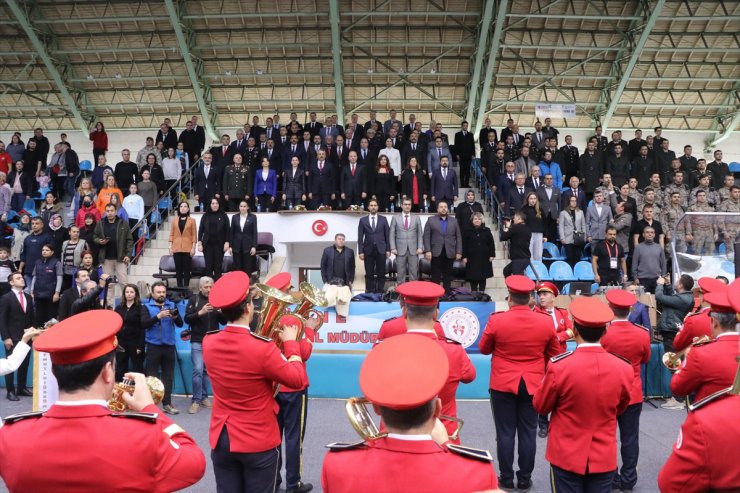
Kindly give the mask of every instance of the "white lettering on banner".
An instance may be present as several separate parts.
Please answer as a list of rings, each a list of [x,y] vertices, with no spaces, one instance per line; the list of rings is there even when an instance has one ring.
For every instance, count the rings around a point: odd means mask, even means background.
[[[52,364],[49,353],[34,350],[33,353],[33,411],[45,411],[58,400],[58,384],[52,372]]]
[[[576,108],[575,104],[539,104],[535,106],[535,113],[537,118],[576,118]]]

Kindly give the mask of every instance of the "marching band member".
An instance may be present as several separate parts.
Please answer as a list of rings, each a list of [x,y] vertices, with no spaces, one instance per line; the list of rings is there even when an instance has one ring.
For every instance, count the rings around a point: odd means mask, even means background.
[[[671,391],[678,395],[688,395],[696,393],[695,400],[699,401],[715,392],[728,387],[732,384],[737,366],[737,361],[740,336],[737,331],[736,326],[737,322],[734,310],[730,304],[727,290],[711,291],[703,297],[710,304],[711,330],[713,341],[695,344],[686,349],[685,358],[676,372],[671,379]]]
[[[689,414],[679,433],[671,454],[658,475],[658,485],[661,493],[697,493],[709,491],[740,491],[740,469],[737,464],[737,451],[740,440],[740,397],[740,375],[736,374],[735,381],[732,388],[728,388],[711,395],[689,407]],[[740,316],[740,279],[736,279],[725,293],[718,293],[717,297],[725,296],[736,316]],[[735,349],[739,348],[735,340]]]
[[[518,457],[517,488],[521,490],[529,489],[535,461],[537,424],[537,414],[532,406],[532,397],[540,387],[545,370],[545,360],[560,353],[560,346],[552,326],[544,315],[532,312],[528,305],[536,284],[528,278],[520,275],[513,275],[506,278],[506,285],[509,291],[509,311],[491,314],[479,343],[480,352],[485,355],[492,354],[490,385],[490,399],[496,431],[501,488],[514,489],[514,473],[513,466],[515,437],[519,440]]]
[[[126,377],[135,380],[134,394],[123,393],[123,399],[132,413],[114,413],[106,406],[113,393],[115,374],[116,333],[122,328],[122,318],[114,311],[94,310],[70,317],[52,327],[39,336],[34,343],[37,350],[50,353],[53,373],[59,385],[59,400],[45,412],[31,412],[8,417],[0,431],[0,473],[11,493],[60,491],[71,492],[110,491],[145,491],[168,492],[183,489],[199,481],[205,472],[205,457],[195,441],[180,427],[160,412],[153,401],[144,376],[138,373],[127,373]]]
[[[449,371],[448,357],[437,342],[414,334],[403,334],[385,341],[370,352],[361,367],[359,379],[362,392],[382,418],[388,433],[378,439],[352,444],[330,444],[322,468],[322,485],[325,493],[390,493],[409,492],[448,493],[480,491],[497,488],[497,481],[490,454],[486,451],[457,446],[449,443],[446,429],[438,420],[442,407],[439,395],[446,383]]]
[[[643,400],[641,370],[641,365],[649,362],[651,351],[649,330],[645,327],[629,322],[628,317],[632,306],[637,303],[636,297],[627,291],[617,289],[606,292],[606,299],[614,314],[614,318],[601,340],[601,344],[606,351],[629,361],[632,366],[633,374],[629,404],[625,412],[617,416],[621,445],[622,469],[615,473],[613,488],[631,492],[637,481],[637,468],[639,452],[639,426]]]
[[[276,417],[279,407],[273,397],[273,381],[296,389],[306,385],[306,373],[300,354],[300,347],[296,339],[298,330],[296,325],[283,326],[279,338],[283,342],[284,356],[270,339],[256,335],[249,330],[249,324],[254,314],[247,273],[233,271],[222,276],[214,285],[208,298],[213,308],[220,309],[228,322],[224,329],[206,336],[203,343],[204,360],[210,374],[215,398],[211,417],[209,437],[218,492],[271,492],[275,491],[280,439],[280,433]]]
[[[710,314],[711,308],[708,306],[701,309],[697,312],[688,314],[684,319],[683,326],[674,338],[674,351],[682,351],[691,345],[696,338],[701,338],[705,336],[711,337],[711,319]],[[727,285],[721,281],[714,278],[704,277],[698,280],[699,293],[703,297],[707,294],[714,291],[722,291],[727,289]]]
[[[612,310],[602,302],[593,298],[579,297],[571,303],[570,310],[574,320],[575,339],[578,345],[574,351],[567,352],[551,359],[541,386],[534,396],[533,406],[541,414],[552,412],[546,455],[551,465],[552,491],[610,493],[616,467],[616,434],[617,416],[625,411],[629,404],[634,375],[629,363],[606,352],[599,342],[605,331],[607,325],[614,317]]]
[[[405,302],[403,296],[400,296],[399,300],[399,304],[402,311],[401,315],[386,320],[382,323],[377,336],[377,341],[381,341],[400,334],[406,333],[407,329],[406,327]],[[444,330],[438,320],[434,320],[434,330],[438,337],[443,338],[447,337]],[[398,286],[399,287],[404,285],[405,283]]]
[[[567,310],[555,306],[554,303],[559,293],[558,288],[552,282],[540,282],[536,287],[538,304],[535,306],[533,311],[547,315],[552,321],[560,347],[561,353],[566,352],[567,341],[573,338],[572,323]],[[546,438],[548,431],[549,420],[547,415],[538,415],[538,424],[539,430],[537,435],[541,438]]]

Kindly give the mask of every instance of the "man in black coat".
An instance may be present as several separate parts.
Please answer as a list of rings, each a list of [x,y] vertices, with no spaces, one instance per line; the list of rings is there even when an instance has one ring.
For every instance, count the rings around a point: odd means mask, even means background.
[[[155,139],[155,144],[163,141],[165,150],[171,148],[176,149],[178,140],[177,132],[166,123],[162,123]]]
[[[470,167],[472,159],[475,155],[475,142],[473,134],[468,131],[468,122],[463,120],[461,131],[456,133],[454,142],[456,157],[460,167],[460,186],[467,187],[469,183],[470,173]]]
[[[317,158],[316,162],[312,164],[309,170],[308,189],[309,190],[308,197],[311,202],[311,209],[317,209],[320,205],[329,206],[336,200],[336,169],[333,164],[326,160],[326,151],[322,149],[317,152]]]
[[[218,146],[213,146],[210,150],[214,164],[221,169],[223,169],[232,163],[234,151],[230,146],[230,139],[228,135],[223,135],[221,138],[221,144]]]
[[[549,173],[544,176],[544,185],[538,188],[535,192],[537,196],[543,217],[545,232],[544,236],[549,241],[554,243],[557,235],[557,221],[559,216],[560,210],[561,191],[559,187],[554,186],[552,175]]]
[[[411,157],[415,157],[417,161],[419,168],[423,170],[427,170],[426,163],[426,159],[427,151],[426,147],[418,142],[418,132],[414,131],[409,136],[408,141],[404,142],[401,152],[402,165],[401,167],[402,171],[405,170]]]
[[[198,124],[198,116],[193,115],[191,119],[193,125],[193,129],[196,135],[195,145],[196,153],[195,157],[199,159],[203,150],[205,147],[206,138],[205,129],[203,126]],[[194,159],[189,162],[193,163],[196,159]]]
[[[334,244],[324,249],[320,263],[322,281],[326,284],[345,285],[351,287],[354,281],[355,269],[354,251],[350,248],[345,246],[345,234],[339,233],[335,235]]]
[[[212,164],[212,154],[206,151],[203,155],[202,163],[197,166],[194,172],[193,179],[193,188],[195,200],[207,207],[213,197],[221,197],[222,192],[221,188],[222,184],[222,172],[220,168]]]
[[[523,212],[517,211],[514,215],[511,221],[505,221],[503,231],[501,238],[504,241],[509,241],[509,253],[510,263],[503,270],[504,278],[513,275],[524,275],[526,267],[530,264],[531,256],[529,246],[531,238],[531,230],[525,223],[525,217]]]
[[[364,261],[365,271],[365,291],[369,293],[384,293],[385,277],[385,268],[386,258],[390,256],[390,228],[386,217],[378,215],[378,202],[372,198],[368,204],[369,216],[365,216],[360,219],[358,229],[358,251],[360,260]]]
[[[257,226],[257,216],[248,212],[249,208],[248,204],[240,202],[239,207],[239,213],[235,214],[231,217],[230,230],[230,246],[232,250],[233,260],[233,265],[232,270],[239,270],[251,275],[256,269],[256,254],[258,233]],[[242,220],[241,213],[247,213],[246,217]]]
[[[349,163],[341,169],[340,190],[341,194],[342,206],[346,208],[351,205],[360,205],[367,198],[367,184],[366,167],[357,164],[357,155],[356,151],[350,151],[349,156]]]
[[[525,177],[522,173],[516,175],[514,186],[509,188],[509,192],[505,204],[505,211],[510,214],[516,211],[519,211],[525,203],[525,199],[528,193],[533,191],[533,190],[525,186]]]
[[[183,144],[183,150],[188,155],[188,159],[191,166],[195,164],[196,156],[199,156],[203,146],[199,147],[200,137],[194,129],[194,125],[192,121],[186,121],[186,127],[180,134],[178,142]]]
[[[75,301],[81,297],[82,287],[85,282],[90,279],[88,270],[80,269],[76,272],[73,286],[64,291],[61,295],[57,317],[59,321],[69,318],[72,314],[72,306]]]
[[[592,140],[587,145],[587,150],[580,158],[579,167],[580,165],[579,174],[583,187],[588,199],[592,197],[595,190],[600,184],[603,173],[604,166],[601,152],[596,149],[596,142]]]
[[[21,340],[25,330],[33,326],[34,306],[32,297],[24,292],[26,285],[23,274],[19,272],[13,272],[8,279],[11,291],[0,297],[0,336],[5,348],[6,354],[11,354]],[[19,401],[18,395],[27,396],[32,396],[33,392],[26,387],[29,360],[27,356],[17,370],[17,387],[12,373],[5,375],[5,381],[8,401]]]

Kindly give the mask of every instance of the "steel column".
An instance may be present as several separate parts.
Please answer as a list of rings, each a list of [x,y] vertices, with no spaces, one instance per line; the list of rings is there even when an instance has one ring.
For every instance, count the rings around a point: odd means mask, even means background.
[[[478,101],[477,115],[475,119],[475,129],[472,135],[479,135],[486,112],[488,99],[499,50],[500,48],[504,24],[507,16],[508,4],[508,0],[499,0],[499,4],[496,16],[493,35],[489,49],[489,59],[487,64],[485,77]]]
[[[342,41],[340,21],[338,0],[329,0],[329,7],[332,43],[333,72],[335,92],[335,102],[338,124],[345,125],[344,100],[344,88],[342,58]]]
[[[473,120],[475,116],[474,111],[475,105],[480,83],[480,79],[484,57],[485,57],[488,37],[491,22],[493,14],[494,0],[486,0],[482,19],[480,25],[476,53],[472,78],[467,96],[467,104],[466,119],[473,128],[476,124]]]

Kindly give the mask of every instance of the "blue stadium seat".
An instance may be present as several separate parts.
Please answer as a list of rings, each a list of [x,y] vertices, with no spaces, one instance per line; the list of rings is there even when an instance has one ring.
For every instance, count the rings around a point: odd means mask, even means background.
[[[549,271],[550,275],[554,281],[571,281],[575,279],[574,276],[573,271],[569,264],[563,261],[559,260],[554,262],[550,266]]]
[[[574,276],[577,280],[586,281],[593,281],[594,277],[593,270],[590,262],[583,261],[579,261],[575,266],[574,271]]]
[[[554,243],[550,242],[545,242],[543,245],[543,250],[548,252],[550,255],[549,260],[559,261],[561,260],[565,260],[565,255],[562,255],[560,251]]]
[[[561,294],[565,295],[569,295],[570,293],[571,285],[570,283],[566,283],[562,288],[561,290]]]
[[[725,255],[727,252],[727,247],[725,243],[721,243],[718,249],[718,254],[721,255]]]
[[[740,162],[733,162],[729,163],[729,171],[732,173],[740,173]]]
[[[599,284],[595,282],[591,284],[591,294],[596,294],[598,290],[599,286]]]
[[[586,243],[586,244],[583,249],[582,258],[581,256],[581,261],[585,261],[590,262],[591,260],[591,243]]]
[[[539,276],[539,280],[543,281],[546,280],[551,280],[551,278],[547,268],[544,263],[540,262],[541,261],[532,260],[530,266],[527,267],[525,271],[525,275],[536,282],[537,278],[532,268],[536,269],[537,275]]]
[[[84,160],[79,163],[80,171],[85,171],[89,172],[93,170],[93,166],[90,160]]]

